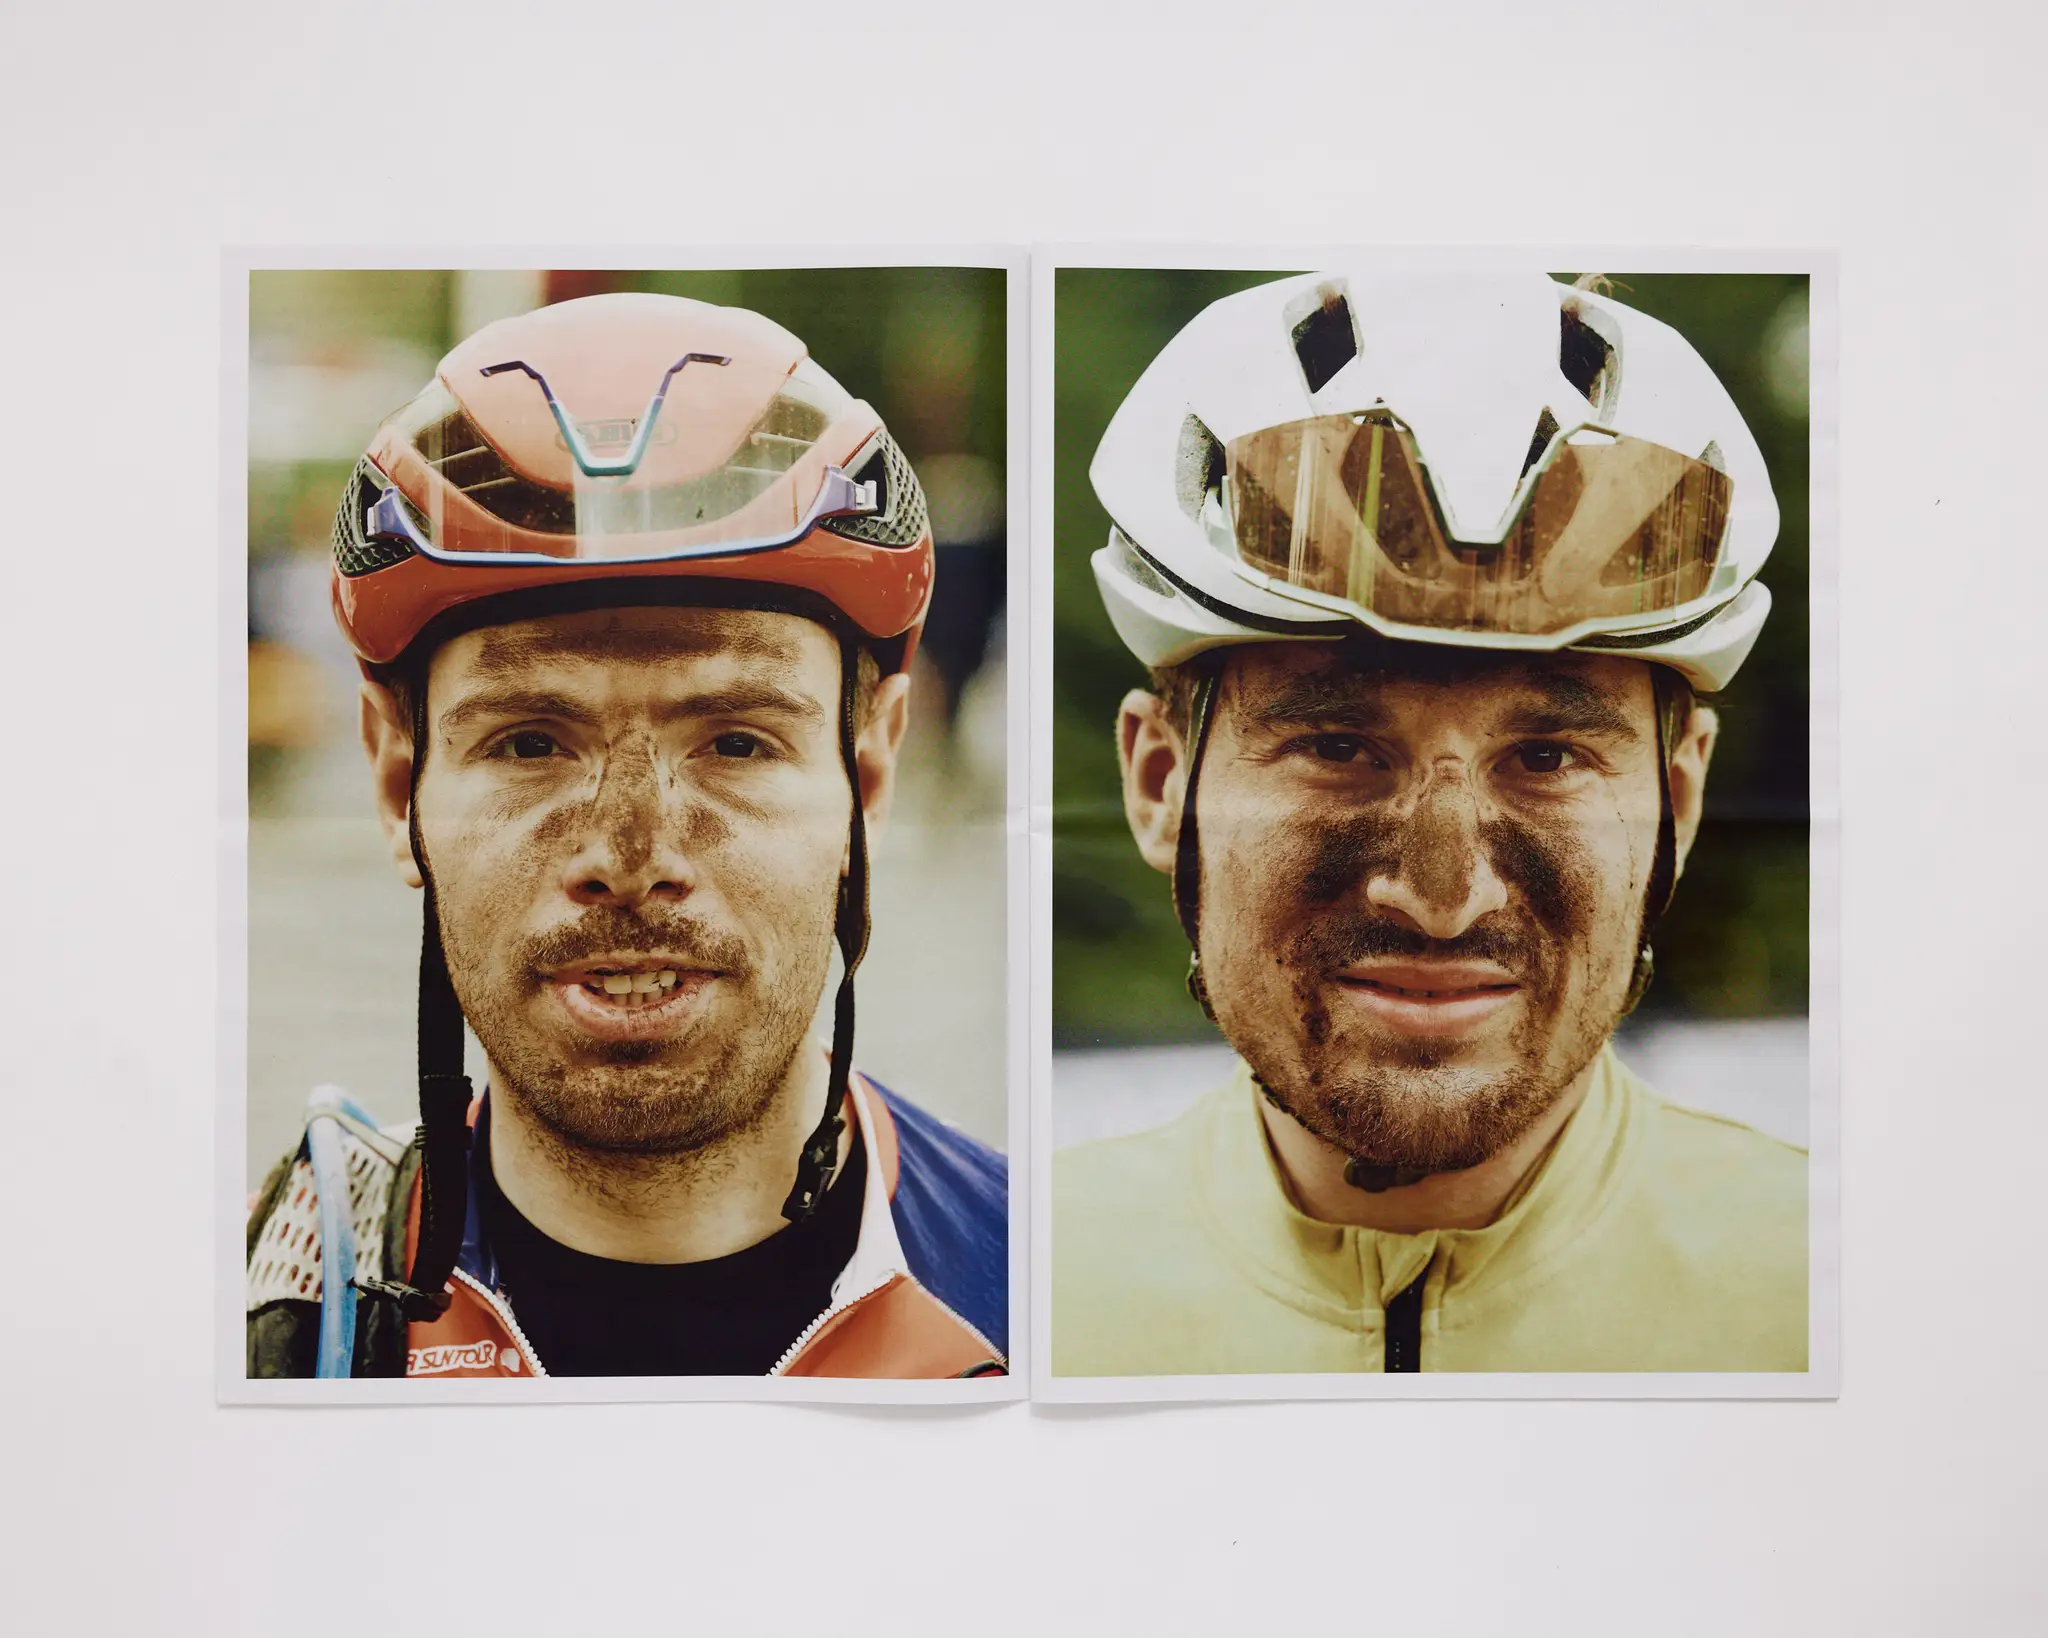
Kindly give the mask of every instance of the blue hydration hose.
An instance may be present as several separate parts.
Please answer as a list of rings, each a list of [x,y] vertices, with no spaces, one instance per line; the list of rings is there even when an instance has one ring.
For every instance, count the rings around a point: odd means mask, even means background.
[[[355,1241],[342,1117],[372,1128],[375,1123],[336,1086],[322,1084],[310,1095],[307,1108],[306,1140],[313,1179],[322,1249],[321,1311],[316,1376],[322,1378],[351,1377],[356,1328]]]

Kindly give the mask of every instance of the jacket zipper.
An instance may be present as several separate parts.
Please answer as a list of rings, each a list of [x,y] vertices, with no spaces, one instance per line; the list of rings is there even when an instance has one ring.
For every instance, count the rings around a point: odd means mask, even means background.
[[[971,1323],[920,1283],[920,1289],[979,1344],[986,1353],[989,1361],[1000,1364],[1007,1374],[1009,1362],[1006,1355]]]
[[[825,1324],[889,1284],[896,1276],[893,1270],[853,1295],[842,1300],[835,1299],[827,1309],[806,1326],[767,1374],[772,1377],[782,1375]]]
[[[807,1326],[784,1353],[767,1375],[782,1376],[825,1324],[888,1285],[895,1275],[890,1274],[843,1302],[836,1302]],[[906,1272],[902,1276],[908,1283],[917,1284],[920,1290],[984,1349],[988,1359],[1008,1368],[1007,1356],[973,1325]]]
[[[459,1267],[453,1271],[453,1277],[474,1291],[483,1299],[509,1331],[521,1349],[523,1358],[534,1376],[544,1376],[548,1374],[510,1308],[498,1295]]]
[[[1424,1291],[1429,1271],[1426,1267],[1411,1283],[1386,1304],[1385,1318],[1384,1372],[1389,1373],[1420,1373]]]

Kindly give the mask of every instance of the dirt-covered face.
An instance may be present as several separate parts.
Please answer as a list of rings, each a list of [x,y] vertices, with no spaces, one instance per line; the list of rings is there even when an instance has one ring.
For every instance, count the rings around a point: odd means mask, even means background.
[[[1475,1165],[1525,1132],[1592,1061],[1621,1017],[1635,962],[1660,815],[1656,702],[1648,665],[1589,656],[1441,657],[1393,669],[1350,647],[1276,644],[1235,650],[1221,675],[1197,797],[1201,965],[1219,1026],[1263,1083],[1304,1126],[1348,1153],[1391,1164],[1443,1169]],[[1181,788],[1179,739],[1132,696],[1124,716],[1128,798],[1143,787],[1147,746],[1173,765],[1158,782],[1159,804],[1130,808],[1148,858],[1164,866]],[[1703,710],[1685,732],[1682,842],[1690,841],[1713,728]]]
[[[435,654],[427,682],[428,750],[418,790],[419,827],[456,994],[492,1065],[494,1087],[567,1145],[589,1151],[653,1154],[697,1150],[758,1122],[774,1099],[805,1039],[830,968],[836,895],[848,848],[852,798],[838,738],[842,662],[836,640],[818,624],[788,615],[681,607],[570,614],[485,629],[453,639]],[[399,861],[411,868],[402,833],[409,739],[386,731],[393,704],[370,697],[364,720]],[[863,785],[886,784],[902,714],[895,692],[863,735]]]

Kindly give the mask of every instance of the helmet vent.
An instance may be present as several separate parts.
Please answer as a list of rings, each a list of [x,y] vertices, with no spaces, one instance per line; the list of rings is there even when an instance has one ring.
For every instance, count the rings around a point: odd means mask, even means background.
[[[1620,374],[1620,354],[1616,343],[1598,326],[1598,319],[1578,300],[1565,300],[1560,309],[1559,368],[1569,382],[1605,420],[1611,416]]]
[[[388,537],[368,538],[365,531],[366,514],[387,486],[385,477],[368,459],[360,459],[345,486],[334,520],[331,541],[336,567],[341,576],[352,579],[398,563],[413,555],[411,547]]]
[[[516,527],[542,533],[572,535],[576,527],[576,501],[573,493],[530,481],[509,467],[467,414],[458,408],[420,430],[414,441],[421,455],[450,485],[496,517]]]
[[[1307,296],[1290,303],[1285,312],[1295,353],[1309,393],[1318,393],[1346,365],[1360,355],[1361,345],[1345,288],[1341,283],[1331,282],[1319,285]]]
[[[833,516],[821,520],[821,527],[836,534],[886,547],[899,548],[915,545],[928,531],[928,512],[923,492],[905,455],[885,431],[870,445],[871,454],[847,475],[858,483],[877,482],[879,509],[871,514]]]
[[[643,490],[616,489],[627,480],[606,476],[565,488],[535,481],[513,469],[460,406],[423,426],[414,437],[414,447],[445,483],[494,517],[518,529],[549,535],[572,536],[589,518],[578,513],[609,494],[629,495],[639,507],[630,525],[622,518],[612,526],[623,533],[694,527],[732,514],[758,498],[792,468],[829,424],[829,412],[787,388],[772,401],[738,450],[722,467],[694,478]],[[885,497],[896,490],[894,463],[884,475],[877,464]],[[605,423],[607,430],[630,436],[635,422],[622,419]]]
[[[1521,475],[1525,476],[1542,458],[1560,431],[1560,424],[1551,410],[1546,406],[1541,412],[1534,435],[1521,470]]]
[[[1189,413],[1182,423],[1177,447],[1174,476],[1176,499],[1182,510],[1189,518],[1199,522],[1207,497],[1221,490],[1226,464],[1222,445],[1198,417]]]

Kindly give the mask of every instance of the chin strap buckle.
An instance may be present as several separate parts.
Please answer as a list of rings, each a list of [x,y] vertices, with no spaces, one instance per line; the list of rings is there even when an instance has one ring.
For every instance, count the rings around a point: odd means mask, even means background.
[[[446,1313],[452,1302],[452,1292],[427,1292],[405,1283],[380,1279],[360,1280],[350,1282],[356,1290],[366,1295],[395,1302],[409,1322],[431,1324]]]
[[[1384,1193],[1391,1189],[1409,1186],[1435,1174],[1428,1169],[1372,1161],[1352,1155],[1345,1163],[1344,1180],[1348,1186],[1370,1194]]]
[[[839,1139],[844,1127],[843,1118],[835,1114],[827,1126],[815,1134],[802,1153],[792,1188],[782,1208],[782,1214],[789,1222],[800,1222],[809,1217],[819,1204],[837,1166]]]

